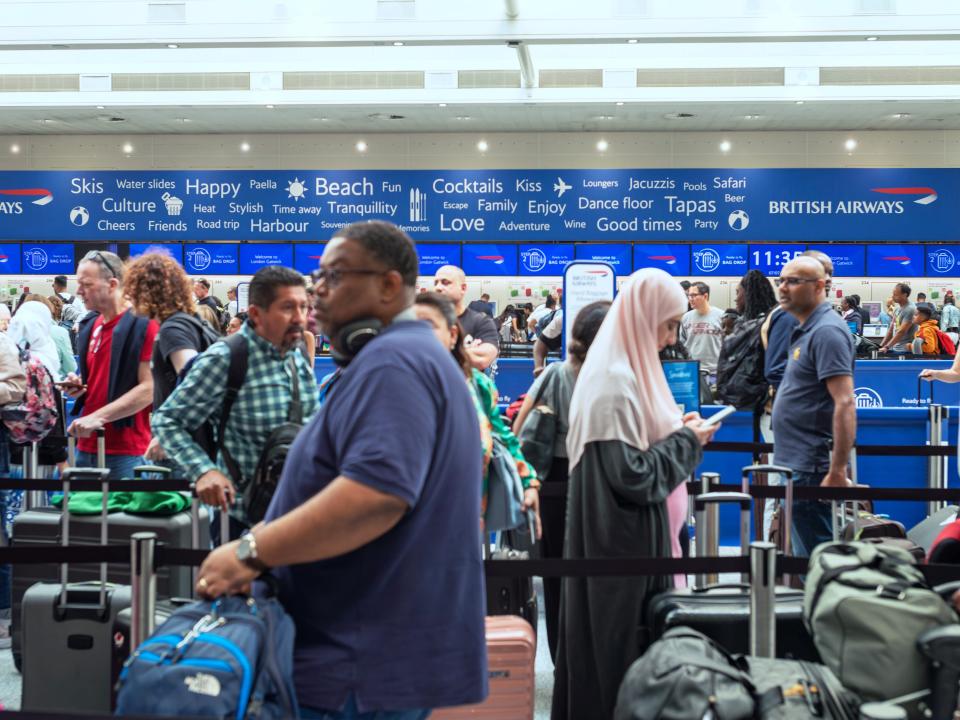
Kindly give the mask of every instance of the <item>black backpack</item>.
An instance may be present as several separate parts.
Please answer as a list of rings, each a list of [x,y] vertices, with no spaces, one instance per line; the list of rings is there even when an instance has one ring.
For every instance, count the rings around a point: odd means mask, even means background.
[[[286,421],[275,428],[268,437],[261,451],[254,475],[249,481],[244,492],[244,506],[247,520],[252,526],[263,519],[279,483],[289,450],[303,424],[302,407],[300,398],[298,372],[296,364],[292,356],[287,360],[292,376],[292,396]]]
[[[561,348],[562,340],[562,333],[558,334],[555,338],[548,338],[543,336],[543,332],[546,328],[553,320],[558,311],[555,309],[548,313],[538,321],[535,330],[536,335],[547,347],[549,351],[557,351]]]
[[[764,373],[764,365],[765,353],[761,338],[761,328],[766,317],[740,321],[731,334],[724,338],[718,361],[716,383],[718,399],[725,404],[733,405],[739,410],[761,411],[769,396],[769,386]]]

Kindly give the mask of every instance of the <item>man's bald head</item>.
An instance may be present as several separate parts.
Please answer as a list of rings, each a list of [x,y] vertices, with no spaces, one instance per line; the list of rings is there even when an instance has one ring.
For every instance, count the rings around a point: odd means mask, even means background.
[[[458,315],[463,313],[462,301],[466,294],[466,277],[462,269],[456,266],[450,265],[446,265],[437,270],[435,277],[434,291],[447,297],[456,304]]]
[[[796,258],[783,267],[782,277],[797,276],[795,277],[814,278],[821,279],[826,277],[828,273],[819,258],[810,255],[807,255]]]
[[[826,274],[825,292],[829,293],[832,285],[832,279],[834,272],[834,268],[832,260],[827,254],[821,251],[811,249],[803,252],[802,256],[811,257],[817,260],[822,266]]]

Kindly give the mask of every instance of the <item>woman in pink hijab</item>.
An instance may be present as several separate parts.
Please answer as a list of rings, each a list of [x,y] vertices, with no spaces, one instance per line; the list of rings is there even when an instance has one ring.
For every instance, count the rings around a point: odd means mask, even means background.
[[[623,286],[596,337],[580,373],[571,402],[567,444],[570,472],[565,558],[595,558],[624,556],[680,557],[679,535],[687,511],[685,483],[702,458],[702,448],[712,437],[717,427],[704,428],[697,412],[682,416],[667,384],[658,355],[660,349],[675,342],[681,317],[687,309],[687,300],[678,283],[661,269],[643,269],[633,274]],[[619,683],[630,664],[644,652],[647,642],[644,624],[646,605],[652,595],[675,586],[683,578],[665,577],[631,577],[563,578],[560,627],[551,718],[555,720],[613,717]]]

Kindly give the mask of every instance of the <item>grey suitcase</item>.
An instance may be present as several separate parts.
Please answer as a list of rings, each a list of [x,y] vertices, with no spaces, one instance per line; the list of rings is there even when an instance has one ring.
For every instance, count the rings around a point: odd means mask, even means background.
[[[132,534],[139,532],[156,532],[160,542],[170,547],[193,548],[191,513],[185,512],[172,516],[133,515],[121,512],[108,515],[108,543],[128,545]],[[18,547],[61,544],[61,512],[56,508],[49,507],[26,511],[17,516],[13,524],[12,545]],[[16,667],[20,667],[22,641],[19,624],[22,600],[28,588],[39,582],[54,582],[58,576],[57,565],[15,565],[12,569],[12,610],[11,629],[13,657]],[[190,597],[193,592],[192,569],[185,567],[162,567],[157,570],[157,597]],[[70,542],[74,545],[96,545],[100,543],[100,517],[72,515],[70,520],[71,534]],[[97,580],[99,566],[88,564],[76,564],[71,566],[71,579],[80,582]],[[109,565],[107,579],[111,583],[125,584],[129,582],[130,572],[128,565]],[[209,547],[209,518],[206,508],[200,508],[198,522],[200,530],[197,547]]]
[[[60,583],[36,583],[24,595],[21,609],[22,669],[23,678],[21,710],[35,712],[65,712],[110,713],[110,670],[113,624],[119,610],[130,605],[131,597],[130,587],[107,584],[106,563],[100,565],[100,583],[69,583],[69,566],[60,564]],[[100,479],[103,483],[104,501],[101,515],[102,531],[106,535],[108,469],[68,468],[63,477],[64,494],[68,497],[71,480],[75,478]],[[69,506],[64,503],[61,546],[68,546],[70,518]],[[99,456],[103,458],[103,432],[98,434]]]
[[[131,591],[129,586],[108,582],[107,565],[102,564],[97,582],[68,582],[69,568],[60,565],[60,583],[40,582],[29,587],[23,595],[20,616],[20,631],[23,684],[21,707],[24,711],[45,712],[83,712],[105,714],[110,713],[112,694],[111,667],[114,649],[114,628],[119,612],[130,607]],[[94,477],[103,480],[105,495],[108,488],[106,469],[71,469],[64,476],[64,491],[68,491],[71,478]],[[59,533],[61,546],[75,538],[71,528],[78,519],[66,508],[62,514],[63,528]],[[103,535],[84,544],[101,544],[109,531],[105,505],[97,524]],[[127,531],[127,544],[130,532],[153,529],[140,523]],[[117,567],[125,581],[129,581],[130,566]],[[195,513],[199,517],[198,503],[194,502]],[[187,525],[189,539],[191,523],[188,518]],[[139,516],[129,516],[134,520],[144,520]],[[170,518],[149,518],[163,521]],[[189,540],[184,545],[193,546]]]
[[[928,554],[934,542],[946,526],[957,520],[959,507],[955,505],[947,505],[929,516],[911,529],[907,531],[907,538],[922,548]]]

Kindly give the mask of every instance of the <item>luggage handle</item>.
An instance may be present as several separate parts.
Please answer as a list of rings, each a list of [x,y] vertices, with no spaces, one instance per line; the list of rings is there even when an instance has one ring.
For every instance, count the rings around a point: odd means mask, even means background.
[[[785,466],[770,464],[755,464],[742,468],[742,477],[746,479],[753,473],[763,473],[778,474],[786,478],[791,478],[793,475],[793,470]]]
[[[696,548],[698,557],[704,557],[718,553],[718,528],[712,524],[718,521],[718,516],[711,517],[712,513],[707,512],[708,507],[717,507],[723,504],[738,504],[740,508],[740,532],[741,554],[747,555],[749,544],[750,514],[752,502],[751,496],[745,493],[727,492],[712,492],[702,494],[693,498],[694,511],[696,515]],[[712,574],[697,574],[697,584],[701,586],[708,584]],[[741,576],[742,582],[747,582],[747,574]]]
[[[102,500],[101,509],[101,532],[100,543],[103,547],[108,544],[108,528],[107,524],[109,492],[109,471],[106,467],[105,428],[100,428],[96,430],[98,467],[93,469],[87,468],[68,468],[63,474],[63,497],[61,517],[62,527],[61,545],[66,548],[69,543],[70,512],[69,508],[70,484],[72,477],[79,475],[100,479]],[[103,613],[107,610],[107,562],[100,562],[100,588],[98,608]],[[64,562],[60,564],[61,590],[57,610],[61,611],[67,606],[67,596],[69,569],[68,563]],[[68,455],[75,464],[76,456],[76,437],[68,434]]]

